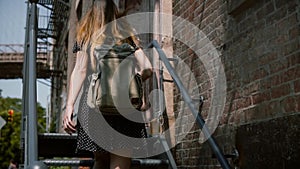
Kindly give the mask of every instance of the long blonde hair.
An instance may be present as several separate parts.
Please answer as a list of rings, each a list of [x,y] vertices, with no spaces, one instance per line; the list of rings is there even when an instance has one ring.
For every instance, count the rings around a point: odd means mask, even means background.
[[[95,59],[93,56],[94,47],[103,44],[106,38],[109,37],[113,38],[115,43],[120,43],[125,41],[129,39],[136,44],[135,45],[139,46],[139,42],[135,35],[133,30],[130,26],[126,21],[127,20],[120,18],[126,14],[126,9],[124,13],[119,13],[118,10],[112,0],[100,1],[99,0],[94,2],[93,6],[90,9],[80,21],[77,28],[77,34],[76,38],[78,43],[82,46],[82,50],[87,51],[89,46],[89,50],[91,59],[92,67],[95,68]]]

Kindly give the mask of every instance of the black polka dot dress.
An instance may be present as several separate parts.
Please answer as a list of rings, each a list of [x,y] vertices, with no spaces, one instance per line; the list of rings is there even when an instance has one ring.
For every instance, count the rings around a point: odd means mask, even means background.
[[[109,115],[103,116],[98,112],[90,108],[87,103],[87,97],[89,82],[87,77],[82,88],[83,91],[80,100],[78,108],[77,131],[77,147],[76,152],[84,151],[99,152],[106,152],[128,148],[132,148],[134,143],[132,142],[132,138],[142,138],[138,140],[146,138],[146,134],[145,123],[135,122],[128,119],[120,115]],[[144,145],[139,144],[135,147],[140,150],[146,143],[143,143]],[[110,130],[106,129],[109,128],[102,123],[107,123],[111,127]],[[122,136],[116,135],[117,132]],[[126,136],[125,140],[123,136]]]

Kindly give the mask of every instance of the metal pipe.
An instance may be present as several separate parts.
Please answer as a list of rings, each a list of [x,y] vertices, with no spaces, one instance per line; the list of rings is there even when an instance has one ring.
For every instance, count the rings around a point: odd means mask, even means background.
[[[27,122],[28,126],[27,131],[28,137],[28,146],[27,144],[28,149],[27,153],[28,157],[28,164],[29,168],[34,166],[36,163],[38,159],[37,142],[37,112],[36,105],[37,107],[36,85],[36,71],[37,39],[37,7],[36,2],[31,2],[30,20],[29,31],[29,48],[28,63],[25,68],[25,70],[28,74],[28,78],[24,80],[27,81],[27,92],[25,98],[26,100],[27,98],[26,113],[28,115]]]
[[[28,46],[29,42],[28,38],[29,34],[29,25],[30,11],[30,7],[29,2],[26,2],[27,4],[26,26],[25,35],[24,49],[23,64],[22,72],[23,76],[22,83],[23,84],[22,89],[23,87],[22,96],[22,112],[21,127],[20,142],[21,156],[21,160],[26,167],[27,165],[27,151],[26,153],[27,147],[27,143],[26,134],[27,136],[26,129],[26,125],[27,113],[26,115],[27,106],[25,105],[28,105],[26,98],[27,92],[27,87],[28,85],[26,80],[27,78],[28,80],[27,75],[28,74],[25,68],[27,67],[28,57]]]
[[[219,147],[206,126],[204,121],[201,115],[195,108],[195,106],[192,100],[184,86],[176,73],[169,62],[168,59],[165,54],[156,40],[153,40],[150,46],[151,47],[155,47],[158,53],[160,58],[163,62],[168,70],[174,81],[178,87],[182,95],[185,102],[186,102],[192,113],[196,119],[196,121],[202,130],[203,133],[208,142],[217,158],[223,169],[230,169],[229,163],[221,151]]]

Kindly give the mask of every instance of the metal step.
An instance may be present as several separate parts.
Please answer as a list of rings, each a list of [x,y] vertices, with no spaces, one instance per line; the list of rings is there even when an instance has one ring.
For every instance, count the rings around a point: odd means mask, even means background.
[[[70,134],[60,133],[40,133],[42,134],[38,134],[38,156],[41,157],[45,158],[62,157],[93,157],[92,153],[88,152],[85,152],[81,151],[77,153],[75,153],[76,147],[76,140],[77,136],[76,134],[68,135]]]
[[[94,155],[90,152],[81,152],[75,153],[76,146],[76,142],[77,134],[73,134],[71,135],[63,133],[39,133],[38,136],[38,156],[44,158],[43,162],[48,166],[92,166],[94,161],[92,159]],[[141,168],[146,169],[146,168],[153,169],[157,168],[162,169],[166,168],[167,169],[169,165],[169,161],[164,159],[156,159],[154,158],[150,159],[144,158],[146,159],[132,159],[132,167],[133,169],[137,168]],[[89,158],[87,160],[82,158]],[[59,158],[61,159],[54,159]]]
[[[55,159],[46,159],[42,161],[44,162],[44,164],[48,166],[75,166],[92,167],[94,162],[94,160],[90,160],[72,159],[65,159],[61,160]],[[132,159],[131,166],[131,168],[142,168],[144,169],[149,168],[153,169],[157,168],[162,169],[168,168],[168,162],[167,160],[153,159]]]

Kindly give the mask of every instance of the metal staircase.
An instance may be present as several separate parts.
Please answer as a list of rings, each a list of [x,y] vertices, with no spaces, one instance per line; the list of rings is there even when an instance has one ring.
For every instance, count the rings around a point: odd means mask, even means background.
[[[22,136],[23,143],[21,143],[24,147],[24,167],[32,169],[47,168],[47,166],[92,166],[93,164],[92,156],[90,153],[74,154],[76,143],[76,135],[72,135],[55,133],[47,133],[37,134],[36,95],[36,55],[37,43],[36,39],[38,34],[37,29],[37,25],[35,17],[37,13],[36,1],[31,2],[30,16],[31,14],[27,40],[29,42],[28,48],[25,49],[26,56],[24,60],[23,95],[23,105]],[[220,150],[216,142],[212,137],[205,125],[205,121],[202,119],[201,115],[195,108],[193,101],[182,84],[182,83],[175,72],[165,54],[160,47],[157,41],[153,41],[148,47],[154,47],[158,52],[160,60],[162,61],[172,77],[174,82],[177,86],[181,93],[185,102],[192,112],[196,120],[213,151],[216,157],[220,163],[223,169],[230,169],[230,167],[227,160]],[[169,147],[164,137],[157,136],[157,140],[160,143],[161,147],[165,149],[165,154],[160,156],[143,159],[132,159],[132,168],[152,168],[150,169],[159,168],[167,168],[178,169],[172,155],[169,151]],[[44,0],[44,6],[53,1],[48,1]],[[61,0],[57,2],[62,2]]]
[[[72,135],[60,133],[43,133],[38,135],[38,157],[43,158],[42,162],[48,166],[86,166],[91,167],[93,164],[93,154],[89,152],[81,152],[75,153],[76,145],[76,139],[77,135],[72,133]],[[162,159],[153,158],[149,159],[132,159],[132,168],[145,168],[143,169],[150,168],[161,168],[161,169],[165,168],[167,169],[169,165],[169,161],[166,159]]]

